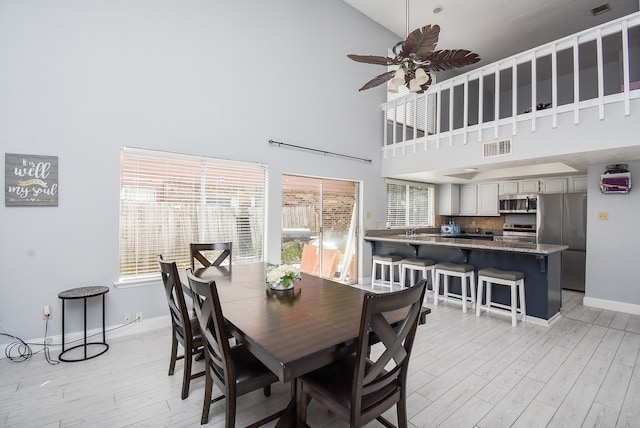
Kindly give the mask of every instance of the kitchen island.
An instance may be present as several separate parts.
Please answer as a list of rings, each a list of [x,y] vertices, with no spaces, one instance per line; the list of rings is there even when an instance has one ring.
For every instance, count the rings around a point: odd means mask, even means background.
[[[491,267],[506,270],[515,270],[525,273],[525,291],[527,310],[527,316],[539,319],[541,324],[546,324],[559,314],[561,303],[561,252],[567,249],[567,245],[555,245],[454,238],[431,233],[420,233],[409,236],[388,231],[366,231],[364,239],[372,244],[372,254],[393,254],[405,257],[417,257],[442,262],[465,263],[473,265],[476,270]],[[493,300],[506,304],[509,300],[508,288],[504,287],[494,287]],[[460,292],[460,281],[455,277],[449,285],[453,292]]]

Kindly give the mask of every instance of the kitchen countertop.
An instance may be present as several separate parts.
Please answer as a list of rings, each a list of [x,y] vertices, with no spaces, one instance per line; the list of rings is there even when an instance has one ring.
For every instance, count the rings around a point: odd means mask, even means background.
[[[527,253],[539,255],[547,255],[563,251],[569,248],[567,245],[540,244],[530,243],[512,242],[498,241],[490,241],[478,239],[463,239],[452,237],[456,235],[449,235],[445,237],[439,234],[431,233],[418,233],[408,237],[404,234],[377,236],[365,235],[364,239],[368,241],[391,242],[405,243],[411,245],[425,245],[444,246],[458,248],[500,251],[519,253]],[[469,234],[459,234],[462,236],[469,236]]]

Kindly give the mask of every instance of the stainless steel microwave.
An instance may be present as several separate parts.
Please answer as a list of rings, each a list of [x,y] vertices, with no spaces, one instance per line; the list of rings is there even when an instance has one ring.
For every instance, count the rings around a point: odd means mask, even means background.
[[[518,194],[514,195],[499,195],[499,213],[535,213],[537,209],[537,194]]]

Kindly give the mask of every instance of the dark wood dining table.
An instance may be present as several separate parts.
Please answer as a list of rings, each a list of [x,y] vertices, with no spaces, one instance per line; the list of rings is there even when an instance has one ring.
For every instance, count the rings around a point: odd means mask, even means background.
[[[353,351],[358,337],[362,307],[366,291],[361,289],[303,273],[301,281],[296,281],[293,290],[279,291],[273,290],[265,282],[266,263],[235,264],[230,267],[209,267],[196,270],[194,275],[207,280],[215,280],[224,316],[227,321],[230,332],[241,342],[283,382],[291,381],[299,376],[324,366]],[[188,286],[186,272],[180,272],[181,282]],[[421,324],[430,309],[423,308]],[[398,321],[403,319],[405,314],[397,313]],[[295,400],[291,400],[290,407],[295,405]],[[295,407],[288,411],[295,413]]]

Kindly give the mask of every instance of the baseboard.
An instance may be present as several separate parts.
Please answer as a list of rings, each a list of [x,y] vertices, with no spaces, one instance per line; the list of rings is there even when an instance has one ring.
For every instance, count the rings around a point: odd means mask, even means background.
[[[584,296],[583,301],[583,305],[596,308],[621,312],[636,315],[640,315],[640,305],[597,298],[589,297]]]
[[[561,317],[561,313],[557,313],[548,320],[536,317],[529,315],[526,316],[526,323],[547,327],[549,327],[558,321]],[[510,311],[492,309],[489,313],[492,315],[495,315],[506,318],[511,322],[511,315]],[[518,314],[518,324],[521,324],[520,318],[520,314]]]
[[[150,331],[163,328],[170,328],[171,324],[170,315],[160,316],[161,317],[146,318],[141,322],[136,322],[126,325],[122,324],[109,326],[106,327],[106,337],[107,343],[112,339],[141,334]],[[54,349],[51,354],[56,358],[61,345],[62,335],[56,335],[47,337],[47,344]],[[80,344],[85,334],[81,331],[75,331],[73,332],[65,333],[65,345],[75,341],[74,345]],[[87,331],[87,341],[101,341],[102,328],[96,328]],[[44,337],[30,339],[25,341],[35,348],[34,352],[40,350],[44,343]],[[4,356],[5,349],[10,343],[0,344],[0,353]]]

